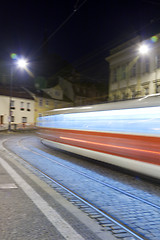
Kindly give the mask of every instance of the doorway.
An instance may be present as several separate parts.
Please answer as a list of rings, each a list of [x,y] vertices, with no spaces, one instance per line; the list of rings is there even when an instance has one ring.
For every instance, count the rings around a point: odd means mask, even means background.
[[[0,124],[1,126],[4,122],[4,116],[2,115],[0,115]]]

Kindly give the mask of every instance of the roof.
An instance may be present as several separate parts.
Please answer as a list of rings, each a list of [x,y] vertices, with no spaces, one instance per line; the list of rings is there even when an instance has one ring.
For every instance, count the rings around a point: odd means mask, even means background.
[[[34,98],[24,89],[20,87],[21,88],[15,88],[15,87],[11,89],[10,90],[10,86],[6,85],[7,86],[0,86],[0,95],[3,96],[11,96],[13,97],[27,99],[34,100]]]
[[[40,89],[32,89],[29,91],[37,97],[42,98],[52,99],[52,97],[48,94],[42,90]]]

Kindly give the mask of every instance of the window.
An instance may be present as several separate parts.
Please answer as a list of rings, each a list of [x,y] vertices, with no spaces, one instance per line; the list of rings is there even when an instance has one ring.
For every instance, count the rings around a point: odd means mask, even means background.
[[[148,87],[144,89],[145,91],[145,95],[148,95],[149,93],[149,88]]]
[[[134,64],[131,69],[131,76],[132,78],[136,77],[136,64]]]
[[[27,123],[27,117],[22,117],[22,123]]]
[[[15,109],[15,101],[13,100],[11,100],[10,104],[10,108],[13,109]]]
[[[11,116],[11,122],[14,122],[15,117],[13,116]]]
[[[116,83],[117,81],[117,70],[115,68],[113,71],[113,83]]]
[[[42,106],[43,104],[43,99],[41,97],[39,100],[39,106]]]
[[[47,98],[46,100],[46,104],[48,107],[49,104],[49,100]]]
[[[55,96],[58,96],[56,97],[60,96],[60,91],[56,90],[58,91],[55,91]],[[63,90],[66,91],[66,90],[67,89]]]
[[[22,110],[23,112],[24,108],[24,102],[21,102],[20,105],[20,110]]]
[[[4,116],[2,115],[0,115],[0,124],[3,124],[4,120]]]
[[[135,98],[136,97],[136,93],[135,90],[132,90],[132,98]]]
[[[27,111],[31,111],[30,107],[30,103],[27,103]]]
[[[156,93],[160,93],[160,85],[157,84],[155,85]]]
[[[155,60],[156,64],[156,68],[160,68],[160,54],[158,55],[157,55]]]
[[[146,58],[145,60],[144,73],[149,73],[150,71],[150,63],[149,58]]]
[[[123,65],[122,68],[122,79],[125,80],[126,78],[126,65]]]
[[[121,80],[122,78],[122,71],[121,67],[118,67],[117,70],[117,80]]]

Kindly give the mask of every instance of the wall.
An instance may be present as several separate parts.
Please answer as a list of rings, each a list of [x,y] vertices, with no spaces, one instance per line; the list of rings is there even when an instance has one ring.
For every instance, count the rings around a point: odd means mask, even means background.
[[[14,102],[14,109],[11,109],[12,113],[12,115],[14,118],[14,122],[12,122],[10,123],[14,126],[11,127],[15,127],[16,126],[17,128],[22,127],[26,126],[24,127],[33,127],[34,123],[34,100],[19,98],[17,98],[13,97],[12,99]],[[0,96],[0,115],[4,116],[4,122],[2,126],[2,123],[0,129],[8,128],[9,118],[9,108],[10,98],[6,96]],[[27,122],[24,124],[22,124],[22,117],[26,117],[27,118]],[[30,103],[30,111],[27,111],[27,103]],[[21,110],[21,102],[25,103],[24,104],[24,110]]]

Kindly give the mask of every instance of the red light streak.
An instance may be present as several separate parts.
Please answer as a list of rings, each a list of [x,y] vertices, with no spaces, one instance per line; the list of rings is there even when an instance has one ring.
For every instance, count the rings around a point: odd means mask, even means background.
[[[109,147],[123,149],[132,150],[142,152],[156,154],[160,155],[160,152],[153,151],[140,149],[135,148],[131,148],[127,147],[119,146],[109,144],[97,143],[90,141],[83,140],[71,138],[63,137],[59,137],[62,139],[73,141],[81,142],[86,143],[97,145],[99,145]]]

